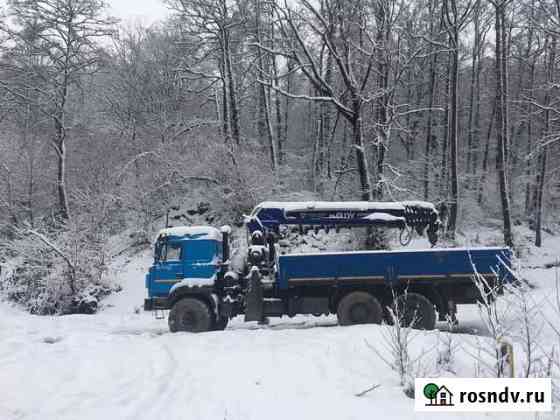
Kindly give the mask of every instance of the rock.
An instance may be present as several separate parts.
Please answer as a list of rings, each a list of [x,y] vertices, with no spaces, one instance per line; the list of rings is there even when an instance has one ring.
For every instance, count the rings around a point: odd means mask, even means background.
[[[77,308],[77,313],[84,314],[95,314],[98,308],[98,300],[95,298],[90,296],[80,301]]]
[[[209,211],[210,207],[210,204],[206,202],[199,202],[197,206],[197,208],[198,214],[202,215]]]
[[[403,391],[405,395],[409,398],[413,399],[415,398],[415,394],[414,385],[412,384],[410,384],[404,388]]]

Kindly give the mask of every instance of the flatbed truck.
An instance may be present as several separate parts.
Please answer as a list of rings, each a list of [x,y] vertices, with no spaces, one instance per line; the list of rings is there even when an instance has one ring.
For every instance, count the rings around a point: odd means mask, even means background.
[[[391,311],[400,313],[399,322],[416,328],[433,329],[437,319],[442,320],[455,316],[457,304],[474,304],[480,299],[480,289],[474,281],[475,273],[489,288],[511,280],[511,250],[500,247],[472,248],[435,248],[423,250],[363,251],[313,253],[278,255],[277,242],[281,236],[280,225],[298,225],[303,234],[307,228],[335,228],[360,226],[414,229],[420,233],[426,232],[433,246],[437,240],[437,233],[440,222],[434,207],[422,202],[386,203],[354,202],[324,202],[282,203],[266,202],[259,205],[246,219],[249,245],[243,267],[234,269],[230,249],[231,230],[227,227],[220,229],[208,226],[175,227],[163,229],[156,240],[154,263],[146,276],[148,296],[144,304],[145,310],[170,310],[168,320],[170,330],[196,332],[225,329],[230,318],[243,314],[245,321],[265,322],[268,317],[293,316],[299,314],[336,314],[341,325],[392,322]]]

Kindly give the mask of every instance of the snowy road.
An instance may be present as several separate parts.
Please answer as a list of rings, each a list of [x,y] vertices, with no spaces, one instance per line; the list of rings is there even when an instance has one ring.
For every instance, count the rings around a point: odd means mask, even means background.
[[[226,331],[201,334],[168,333],[166,320],[154,320],[149,313],[134,313],[134,307],[140,305],[144,294],[142,275],[149,258],[135,260],[120,273],[124,281],[122,292],[108,299],[109,307],[97,315],[46,317],[33,316],[0,302],[0,419],[82,420],[97,419],[171,419],[215,420],[336,419],[487,418],[487,415],[457,414],[453,415],[414,414],[412,400],[404,395],[394,372],[382,362],[370,346],[381,348],[384,327],[372,326],[338,327],[332,318],[300,318],[276,320],[267,328],[235,321]],[[436,347],[438,331],[429,333],[419,333],[412,351],[428,353]],[[459,346],[455,368],[459,374],[472,372],[474,361]],[[426,374],[433,372],[435,355],[425,357]],[[379,388],[361,397],[354,395],[376,384],[382,384]],[[470,335],[457,335],[463,345],[475,338]],[[477,327],[477,319],[465,319],[467,329]],[[534,418],[533,414],[520,414],[515,419]],[[506,413],[491,418],[512,418]]]

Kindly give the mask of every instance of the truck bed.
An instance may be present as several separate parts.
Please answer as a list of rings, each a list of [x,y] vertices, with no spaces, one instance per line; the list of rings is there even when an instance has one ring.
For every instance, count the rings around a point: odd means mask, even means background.
[[[288,289],[292,287],[305,286],[359,284],[371,284],[393,286],[404,283],[437,285],[444,284],[448,287],[454,284],[463,283],[473,284],[472,279],[475,270],[487,278],[508,277],[509,273],[504,263],[509,267],[512,253],[508,248],[493,247],[471,249],[465,248],[414,250],[376,251],[367,251],[324,253],[292,254],[279,256],[277,271],[278,289]]]

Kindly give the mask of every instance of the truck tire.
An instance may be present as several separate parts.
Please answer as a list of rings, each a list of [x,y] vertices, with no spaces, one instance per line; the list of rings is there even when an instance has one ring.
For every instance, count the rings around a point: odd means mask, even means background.
[[[405,327],[409,327],[417,329],[432,330],[435,328],[436,318],[436,314],[434,304],[423,295],[416,293],[407,293],[398,296],[393,303],[393,309],[400,319],[401,326]]]
[[[356,291],[348,294],[341,299],[338,305],[337,312],[338,321],[340,325],[368,324],[369,323],[380,324],[383,318],[383,311],[381,305],[377,299],[369,293],[360,291]]]
[[[169,328],[171,332],[185,331],[188,332],[199,332],[210,331],[212,328],[212,315],[210,309],[207,304],[200,300],[195,298],[183,298],[176,302],[171,308],[168,319]]]
[[[229,320],[229,318],[227,317],[218,317],[214,322],[212,330],[218,331],[225,330],[228,324]]]

